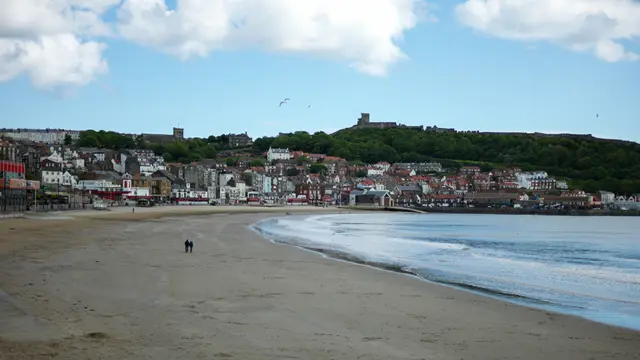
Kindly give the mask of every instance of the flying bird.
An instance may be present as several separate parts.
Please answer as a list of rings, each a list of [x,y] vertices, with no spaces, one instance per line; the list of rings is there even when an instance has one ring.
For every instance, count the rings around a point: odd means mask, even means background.
[[[312,107],[310,106],[312,105],[308,105],[308,108]]]
[[[279,107],[280,107],[284,104],[288,103],[289,99],[290,100],[289,98],[285,98],[284,100],[279,103]]]
[[[599,118],[599,114],[596,114],[596,117]]]

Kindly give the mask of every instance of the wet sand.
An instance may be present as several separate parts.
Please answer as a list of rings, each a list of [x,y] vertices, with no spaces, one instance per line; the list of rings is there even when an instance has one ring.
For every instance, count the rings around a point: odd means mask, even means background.
[[[331,259],[289,246],[269,243],[247,227],[258,220],[301,209],[272,209],[263,214],[247,208],[218,208],[198,209],[194,207],[177,210],[173,208],[142,209],[131,215],[130,209],[102,213],[94,211],[73,214],[74,220],[0,220],[0,359],[433,359],[542,359],[547,360],[640,359],[640,333],[567,316],[518,306],[399,274]],[[184,253],[183,241],[187,237],[195,242],[193,254]],[[196,216],[201,211],[217,213]]]

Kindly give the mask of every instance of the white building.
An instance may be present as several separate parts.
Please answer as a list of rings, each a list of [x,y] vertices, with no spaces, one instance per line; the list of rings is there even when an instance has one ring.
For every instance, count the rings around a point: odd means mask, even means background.
[[[565,190],[569,189],[569,188],[568,184],[566,180],[557,180],[556,182],[556,186],[558,189]]]
[[[63,144],[66,135],[69,135],[73,141],[78,140],[79,139],[80,131],[56,129],[6,129],[1,131],[0,130],[0,135],[6,137],[19,141],[24,140],[49,144]]]
[[[84,169],[85,167],[85,160],[80,158],[76,158],[71,161],[71,165],[76,169]]]
[[[140,165],[140,173],[147,176],[159,170],[165,170],[166,168],[164,158],[156,155],[152,150],[127,150],[133,157],[137,158]],[[125,153],[124,157],[120,156],[123,164],[127,157]]]
[[[609,205],[610,206],[617,209],[626,210],[640,210],[640,201],[633,196],[629,196],[627,199],[625,196],[617,196],[614,201],[614,203]]]
[[[99,150],[92,153],[93,157],[95,157],[96,160],[100,162],[104,162],[105,160],[105,151],[101,150]]]
[[[50,160],[57,163],[61,163],[63,162],[63,158],[62,155],[55,150],[53,150],[51,154],[51,155],[41,158],[41,160]]]
[[[120,191],[122,185],[114,184],[106,180],[82,180],[78,181],[76,187],[80,189],[91,191]]]
[[[76,177],[72,175],[67,171],[66,171],[62,174],[61,179],[61,185],[65,186],[69,186],[73,188],[77,188],[77,181]]]
[[[292,155],[288,149],[282,149],[278,148],[274,149],[270,147],[267,153],[267,161],[272,162],[270,161],[281,160],[288,160],[292,158]]]
[[[60,169],[51,168],[47,168],[42,170],[41,176],[41,180],[43,184],[62,184],[63,174],[64,174],[62,170]]]
[[[515,173],[516,181],[521,188],[530,189],[532,188],[532,182],[539,180],[544,180],[548,179],[548,174],[544,171],[537,171],[535,172],[519,172]]]
[[[367,176],[372,177],[382,176],[383,175],[385,171],[384,168],[374,167],[368,167],[367,170]]]
[[[375,164],[374,163],[373,167],[384,170],[383,171],[383,172],[388,171],[391,165],[390,163],[386,162],[379,162]]]
[[[77,179],[67,171],[60,170],[51,168],[47,168],[42,170],[41,180],[43,184],[54,185],[68,186],[76,188],[77,184]]]
[[[608,205],[614,203],[616,199],[614,193],[607,191],[601,191],[599,192],[601,201],[603,205]]]
[[[132,187],[130,190],[132,191],[127,195],[131,196],[132,195],[135,197],[147,197],[151,196],[150,189],[151,188],[145,187]]]
[[[194,188],[192,188],[190,183],[186,183],[186,186],[183,188],[176,188],[172,189],[172,198],[177,199],[177,203],[180,205],[205,205],[209,204],[210,196],[209,190],[197,190]]]
[[[229,200],[229,204],[234,204],[238,202],[247,200],[246,194],[247,194],[246,184],[243,182],[237,181],[234,186],[225,185],[225,195]]]

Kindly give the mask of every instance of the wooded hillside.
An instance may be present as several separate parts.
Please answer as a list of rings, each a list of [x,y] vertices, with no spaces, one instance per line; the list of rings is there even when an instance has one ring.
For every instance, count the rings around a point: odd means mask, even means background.
[[[458,164],[483,162],[496,167],[517,165],[526,170],[544,170],[557,177],[567,177],[576,185],[587,191],[607,190],[623,194],[640,193],[640,143],[600,139],[579,135],[545,136],[532,134],[528,135],[514,135],[471,133],[438,133],[399,128],[383,129],[360,129],[344,129],[331,136],[321,132],[313,134],[300,132],[274,137],[257,138],[254,143],[254,151],[264,152],[271,146],[342,157],[351,160],[360,160],[366,163],[374,163],[379,161],[396,162],[414,162],[452,160],[462,160],[453,163]]]

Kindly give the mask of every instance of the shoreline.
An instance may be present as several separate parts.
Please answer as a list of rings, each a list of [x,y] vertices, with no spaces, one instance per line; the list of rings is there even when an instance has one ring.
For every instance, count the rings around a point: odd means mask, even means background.
[[[640,352],[640,333],[578,318],[518,305],[389,271],[373,271],[370,267],[319,256],[292,246],[272,242],[249,228],[254,224],[289,210],[239,213],[221,211],[210,216],[148,215],[139,219],[75,219],[75,225],[36,229],[17,222],[72,224],[62,220],[8,220],[21,243],[11,246],[0,234],[0,287],[20,309],[9,318],[13,328],[7,328],[6,316],[0,316],[0,352],[10,359],[49,359],[53,354],[65,359],[105,358],[114,359],[236,358],[240,359],[327,358],[354,359],[515,359],[580,360],[590,358],[634,359]],[[183,254],[179,238],[193,238],[197,244],[193,254]],[[30,333],[8,335],[20,325]],[[0,307],[0,315],[6,315],[7,305]],[[46,323],[35,328],[34,321]],[[85,223],[87,228],[74,228]]]
[[[311,244],[303,244],[278,238],[278,234],[272,234],[267,230],[262,228],[261,224],[272,219],[268,218],[250,226],[251,229],[267,240],[275,244],[290,246],[330,259],[346,262],[384,271],[407,275],[423,282],[452,288],[458,290],[528,308],[553,312],[565,316],[572,316],[598,324],[639,332],[640,334],[640,326],[625,326],[613,321],[608,322],[589,317],[579,312],[571,311],[577,309],[570,305],[559,303],[515,293],[501,291],[468,283],[442,279],[426,272],[421,272],[408,266],[397,263],[375,261],[341,250],[318,247]]]
[[[455,207],[438,207],[434,208],[422,207],[411,207],[428,213],[463,214],[482,214],[505,215],[533,215],[556,216],[627,216],[631,217],[640,216],[640,210],[580,210],[576,209],[570,210],[559,210],[551,209],[547,210],[537,209],[526,209],[522,208],[518,209],[512,208],[477,208]]]
[[[579,210],[575,209],[571,210],[557,210],[553,209],[545,210],[540,209],[510,208],[484,208],[452,207],[428,207],[420,206],[398,207],[390,207],[359,205],[350,205],[346,206],[339,206],[339,208],[357,211],[376,211],[399,212],[433,214],[476,214],[499,215],[534,215],[557,216],[620,216],[631,217],[640,216],[640,210]]]

